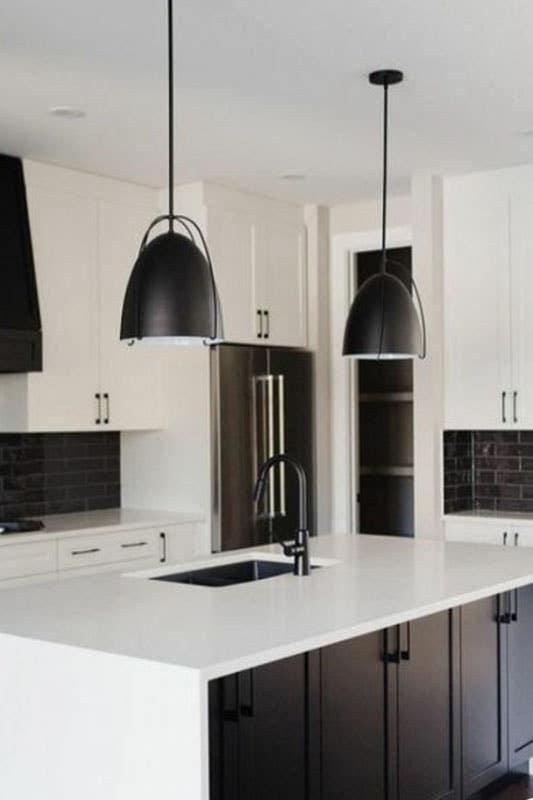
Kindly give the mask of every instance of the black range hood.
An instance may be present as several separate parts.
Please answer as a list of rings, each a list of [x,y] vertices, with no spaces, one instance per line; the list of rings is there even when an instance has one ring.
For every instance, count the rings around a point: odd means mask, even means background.
[[[41,324],[25,186],[22,163],[20,159],[0,154],[0,373],[42,371],[42,347]]]

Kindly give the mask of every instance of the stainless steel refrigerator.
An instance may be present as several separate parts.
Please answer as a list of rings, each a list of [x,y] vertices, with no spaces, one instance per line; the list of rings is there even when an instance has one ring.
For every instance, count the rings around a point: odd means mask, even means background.
[[[309,525],[313,533],[315,514],[313,410],[313,356],[309,352],[290,348],[231,345],[219,345],[211,348],[213,504],[212,511],[213,550],[218,551],[259,545],[274,541],[274,533],[285,540],[293,539],[298,517],[298,484],[292,468],[282,464],[276,466],[271,472],[263,503],[256,509],[252,496],[258,469],[268,457],[280,453],[287,453],[301,461],[307,473],[309,484]]]

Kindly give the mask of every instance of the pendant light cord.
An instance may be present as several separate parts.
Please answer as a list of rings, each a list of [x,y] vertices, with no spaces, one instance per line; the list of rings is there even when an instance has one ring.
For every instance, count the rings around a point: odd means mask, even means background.
[[[174,88],[173,65],[173,0],[168,0],[168,127],[169,149],[168,177],[169,185],[169,227],[170,231],[174,231]]]
[[[388,156],[388,84],[384,83],[384,101],[383,124],[383,173],[382,196],[382,251],[381,268],[382,272],[386,272],[386,236],[387,214],[387,190]]]

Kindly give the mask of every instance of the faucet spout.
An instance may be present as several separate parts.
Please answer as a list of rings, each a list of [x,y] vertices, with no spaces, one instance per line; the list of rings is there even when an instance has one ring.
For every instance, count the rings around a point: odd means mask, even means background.
[[[307,525],[307,478],[304,468],[298,460],[287,454],[277,454],[266,460],[260,469],[254,490],[253,497],[256,504],[261,502],[265,491],[270,470],[279,463],[289,464],[297,474],[299,486],[299,520],[294,542],[289,544],[277,539],[282,548],[286,556],[294,556],[294,575],[310,575],[309,552],[309,533]]]

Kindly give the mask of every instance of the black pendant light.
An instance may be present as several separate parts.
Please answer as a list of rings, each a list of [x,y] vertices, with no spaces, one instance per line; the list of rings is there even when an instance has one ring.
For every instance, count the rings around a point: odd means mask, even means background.
[[[160,341],[181,344],[205,343],[212,344],[223,339],[222,318],[209,250],[201,229],[191,218],[174,213],[173,185],[174,181],[173,50],[173,27],[172,0],[168,0],[168,133],[169,137],[168,170],[169,212],[153,220],[143,237],[138,255],[129,280],[123,305],[120,338],[133,342],[137,340]],[[164,221],[168,222],[168,230],[147,241],[154,226]],[[180,232],[175,231],[175,224],[180,225]]]
[[[387,257],[386,246],[388,117],[388,87],[403,80],[403,73],[397,70],[379,70],[368,75],[370,83],[384,87],[383,185],[382,210],[382,247],[380,271],[365,280],[357,292],[350,309],[344,334],[343,355],[354,358],[374,360],[424,358],[426,354],[426,336],[424,315],[419,293],[411,274],[403,265]],[[413,296],[402,279],[387,270],[387,263],[399,269],[412,288]],[[413,302],[415,297],[418,309]]]

